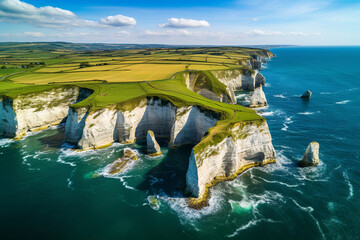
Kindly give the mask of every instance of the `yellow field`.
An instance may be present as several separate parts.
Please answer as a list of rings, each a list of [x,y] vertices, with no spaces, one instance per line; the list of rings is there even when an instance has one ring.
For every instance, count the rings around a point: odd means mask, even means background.
[[[68,82],[79,81],[102,80],[109,82],[135,82],[161,80],[171,78],[176,72],[183,71],[187,69],[194,70],[219,70],[239,67],[239,63],[244,62],[249,59],[255,50],[251,49],[244,49],[240,50],[233,48],[214,48],[209,50],[196,48],[182,49],[143,49],[127,50],[106,52],[82,53],[69,53],[58,51],[53,53],[63,53],[62,57],[52,58],[47,55],[42,59],[37,60],[46,63],[41,65],[36,64],[22,70],[22,73],[12,75],[8,77],[12,82],[19,83],[46,84],[53,82]],[[29,64],[29,62],[37,62],[36,59],[13,58],[8,60],[4,58],[4,60],[9,61],[9,66],[21,66],[21,64]],[[80,67],[81,64],[86,66]]]

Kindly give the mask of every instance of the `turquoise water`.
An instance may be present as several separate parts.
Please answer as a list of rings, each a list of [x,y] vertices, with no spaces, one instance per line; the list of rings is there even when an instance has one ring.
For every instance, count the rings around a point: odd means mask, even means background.
[[[31,134],[19,141],[0,139],[0,152],[1,222],[0,227],[2,239],[170,239],[264,239],[358,239],[360,232],[360,209],[359,205],[360,187],[360,125],[359,121],[360,83],[360,70],[358,62],[360,55],[360,47],[298,47],[273,49],[277,57],[265,65],[263,72],[268,81],[264,89],[270,106],[258,111],[267,118],[278,158],[277,164],[249,170],[233,181],[218,184],[212,190],[211,206],[198,211],[187,208],[181,193],[185,183],[185,176],[191,145],[171,151],[165,147],[167,142],[162,143],[164,155],[158,158],[149,158],[144,155],[144,146],[141,142],[125,146],[118,144],[98,151],[74,152],[63,141],[63,128],[52,128],[35,134]],[[118,158],[126,146],[138,151],[141,159],[124,173],[112,178],[92,178],[93,173],[101,173],[105,166]],[[300,160],[307,146],[312,140],[320,143],[320,164],[314,168],[299,169],[295,163]],[[311,101],[303,101],[299,96],[309,88],[313,93]],[[158,199],[159,206],[149,206],[148,196]]]

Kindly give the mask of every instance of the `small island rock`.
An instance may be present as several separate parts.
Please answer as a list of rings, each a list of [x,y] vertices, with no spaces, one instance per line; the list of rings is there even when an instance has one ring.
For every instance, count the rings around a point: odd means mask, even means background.
[[[255,88],[257,88],[261,86],[265,86],[265,78],[261,73],[257,73],[256,77],[255,78]]]
[[[318,164],[319,162],[319,143],[315,142],[311,142],[308,146],[302,159],[298,164],[301,167],[314,166]]]
[[[306,99],[310,99],[312,94],[313,93],[309,90],[308,90],[306,91],[305,91],[301,97],[302,98]]]
[[[250,107],[253,108],[262,107],[267,106],[267,101],[265,95],[265,94],[262,89],[262,86],[259,87],[255,89],[253,94],[251,98]]]
[[[117,174],[123,171],[128,164],[132,161],[134,161],[138,160],[138,159],[135,152],[132,150],[128,148],[127,147],[124,151],[123,156],[107,166],[106,169],[107,169],[106,173],[112,175]]]
[[[161,155],[161,152],[160,147],[155,138],[155,133],[154,135],[153,131],[149,130],[147,133],[147,151],[150,156],[156,156]]]

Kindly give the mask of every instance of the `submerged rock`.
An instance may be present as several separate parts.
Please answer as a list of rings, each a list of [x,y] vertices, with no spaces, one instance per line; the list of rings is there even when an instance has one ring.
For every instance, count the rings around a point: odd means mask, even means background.
[[[150,129],[147,133],[147,150],[148,154],[152,156],[156,156],[161,155],[161,152],[160,147],[155,138],[155,136],[154,134]]]
[[[319,144],[316,142],[311,142],[308,146],[302,159],[298,164],[301,167],[314,166],[318,164],[319,162]]]
[[[310,99],[312,94],[313,93],[309,90],[308,90],[306,91],[305,91],[301,97],[302,98],[306,99]]]
[[[133,161],[139,160],[138,159],[135,152],[133,150],[126,148],[124,151],[123,156],[107,166],[106,169],[107,169],[106,173],[112,175],[117,174],[123,171],[127,165]]]
[[[257,88],[256,88],[251,98],[250,107],[253,108],[262,107],[267,106],[267,101],[264,93],[262,89],[262,86],[261,86]]]

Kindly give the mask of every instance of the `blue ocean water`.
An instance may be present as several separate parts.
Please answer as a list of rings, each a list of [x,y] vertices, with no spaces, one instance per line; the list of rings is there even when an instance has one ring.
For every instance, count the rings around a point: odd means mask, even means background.
[[[218,184],[212,190],[210,206],[199,211],[188,208],[181,194],[185,181],[188,158],[192,145],[173,150],[166,148],[166,142],[162,143],[163,157],[150,158],[143,154],[144,144],[140,142],[129,145],[115,144],[108,148],[95,151],[77,152],[71,150],[71,146],[63,142],[64,132],[62,128],[53,128],[29,135],[20,141],[0,139],[0,195],[1,239],[169,239],[264,239],[359,239],[360,209],[359,204],[360,190],[360,124],[359,120],[360,86],[360,68],[357,63],[360,56],[360,47],[292,47],[271,49],[278,56],[265,64],[262,72],[267,80],[265,90],[269,107],[257,110],[267,119],[277,153],[277,163],[260,168],[253,168],[232,181]],[[106,165],[118,158],[125,146],[137,150],[141,159],[124,173],[117,176],[93,178],[93,173],[101,173]],[[307,146],[312,141],[320,142],[320,164],[313,168],[299,168],[295,165],[301,158]],[[313,92],[311,100],[305,101],[299,97],[307,88]],[[149,197],[158,199],[158,209],[150,207]]]

